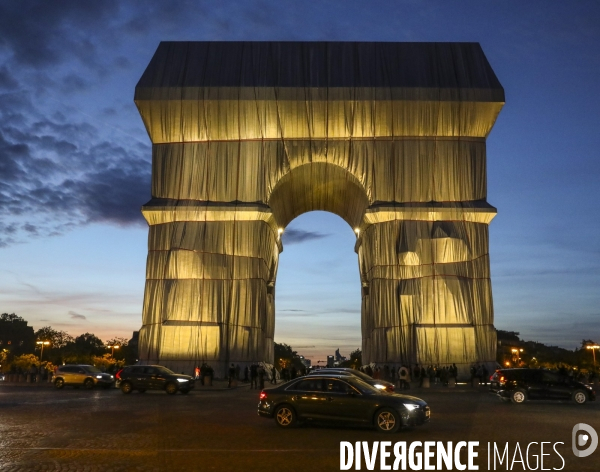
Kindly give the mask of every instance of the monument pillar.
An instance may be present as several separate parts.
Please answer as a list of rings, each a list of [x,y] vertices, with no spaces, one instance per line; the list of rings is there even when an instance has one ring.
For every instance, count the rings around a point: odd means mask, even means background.
[[[196,205],[157,199],[142,211],[149,224],[148,255],[143,317],[139,347],[140,357],[149,363],[165,364],[178,371],[190,372],[205,361],[215,369],[216,375],[224,376],[230,363],[239,364],[242,368],[252,361],[272,358],[274,329],[274,282],[279,254],[282,248],[270,211],[266,207],[229,204]]]

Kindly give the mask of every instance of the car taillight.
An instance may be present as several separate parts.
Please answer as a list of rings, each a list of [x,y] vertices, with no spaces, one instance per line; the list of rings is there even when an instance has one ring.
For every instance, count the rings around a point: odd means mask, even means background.
[[[123,370],[124,369],[120,369],[115,375],[116,378],[120,380],[121,378],[121,376],[120,375]]]
[[[259,400],[266,400],[267,398],[267,393],[265,391],[261,391],[260,395],[259,396]]]
[[[395,386],[392,385],[388,387],[388,390],[393,393],[395,389]]]

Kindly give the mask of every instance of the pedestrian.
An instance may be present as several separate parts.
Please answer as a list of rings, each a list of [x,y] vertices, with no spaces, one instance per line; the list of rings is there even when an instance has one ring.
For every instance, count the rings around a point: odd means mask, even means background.
[[[471,386],[472,387],[474,387],[474,381],[476,377],[477,368],[476,368],[475,364],[472,364],[470,368]]]
[[[236,373],[236,369],[233,363],[232,363],[228,371],[228,388],[231,388],[233,380],[235,379]]]
[[[258,375],[259,387],[261,390],[264,389],[265,373],[265,369],[264,369],[261,364],[258,369]]]
[[[271,373],[271,382],[272,384],[276,384],[276,374],[277,372],[275,366],[273,365]]]
[[[478,365],[476,369],[476,377],[477,377],[479,381],[479,385],[481,385],[483,382],[483,367],[482,365]]]
[[[200,379],[200,370],[199,366],[196,366],[194,370],[194,377],[197,381],[198,380]]]
[[[483,384],[486,385],[487,385],[488,380],[489,376],[489,372],[485,364],[483,364],[482,367],[482,376]]]
[[[250,370],[251,385],[251,389],[256,388],[257,388],[258,368],[257,364],[252,364]]]
[[[449,375],[448,368],[449,367],[445,366],[441,369],[440,370],[440,380],[443,386],[448,386],[449,381],[448,383]]]
[[[402,365],[398,371],[399,382],[400,384],[400,389],[407,389],[410,387],[409,384],[409,373],[408,368],[404,365]]]

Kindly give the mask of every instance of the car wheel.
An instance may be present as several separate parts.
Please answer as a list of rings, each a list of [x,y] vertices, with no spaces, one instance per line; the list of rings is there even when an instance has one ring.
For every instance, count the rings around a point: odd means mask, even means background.
[[[84,382],[84,388],[89,389],[93,389],[94,385],[94,381],[91,379],[86,379]]]
[[[129,382],[122,382],[120,387],[123,394],[130,394],[133,388],[132,389],[132,384]]]
[[[181,393],[185,395],[185,394],[189,394],[190,390],[186,389],[184,389],[180,390]]]
[[[375,426],[378,431],[386,433],[392,433],[397,432],[401,425],[400,415],[395,411],[391,409],[385,408],[378,411],[375,416]]]
[[[574,401],[578,404],[583,404],[587,402],[587,393],[582,390],[578,390],[574,392],[572,397]]]
[[[62,389],[64,386],[64,380],[60,378],[56,380],[55,380],[54,384],[57,389]]]
[[[526,392],[525,391],[521,389],[517,389],[512,392],[511,396],[511,400],[512,402],[517,404],[521,404],[525,402],[527,398]]]
[[[177,385],[174,383],[171,382],[166,385],[165,389],[167,393],[168,394],[172,395],[176,393],[178,389]]]
[[[275,414],[275,418],[277,425],[283,428],[290,428],[296,425],[297,419],[295,411],[288,405],[281,405],[276,409]]]
[[[136,390],[140,393],[145,393],[146,391],[146,389],[145,388],[141,388]]]

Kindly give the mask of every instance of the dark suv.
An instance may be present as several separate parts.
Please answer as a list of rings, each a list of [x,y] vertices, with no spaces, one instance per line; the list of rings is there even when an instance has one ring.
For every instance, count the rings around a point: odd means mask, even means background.
[[[594,401],[596,396],[593,388],[580,382],[573,380],[571,377],[547,370],[523,368],[501,369],[496,371],[491,378],[490,390],[495,393],[504,401],[510,401],[519,404],[529,400],[541,399],[546,400],[572,400],[580,405],[590,401]]]
[[[103,372],[97,368],[91,365],[61,365],[57,370],[54,376],[54,384],[56,388],[61,389],[66,385],[70,385],[76,387],[82,386],[86,388],[90,389],[97,385],[106,388],[112,387],[115,378],[111,375]]]
[[[125,394],[129,394],[134,389],[141,393],[149,389],[159,390],[163,390],[170,394],[174,394],[178,391],[186,395],[190,390],[194,388],[194,379],[190,376],[182,374],[178,374],[163,366],[155,365],[136,365],[134,366],[127,366],[117,373],[117,378],[120,382],[121,391]]]

